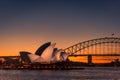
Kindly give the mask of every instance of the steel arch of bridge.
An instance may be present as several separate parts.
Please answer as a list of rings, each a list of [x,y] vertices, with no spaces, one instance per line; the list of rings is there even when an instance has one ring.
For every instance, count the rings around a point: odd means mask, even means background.
[[[76,55],[74,54],[77,53],[79,51],[90,47],[93,46],[106,43],[114,43],[119,44],[119,48],[120,46],[120,38],[114,37],[106,37],[104,38],[99,38],[86,41],[76,44],[65,49],[63,50],[66,52],[72,55]]]

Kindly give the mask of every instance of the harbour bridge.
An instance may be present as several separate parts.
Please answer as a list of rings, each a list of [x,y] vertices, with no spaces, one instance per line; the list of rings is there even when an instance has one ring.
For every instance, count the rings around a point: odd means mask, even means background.
[[[79,43],[69,47],[63,50],[68,53],[69,53],[70,56],[87,56],[88,58],[87,57],[88,63],[88,64],[92,64],[92,56],[109,56],[120,57],[120,38],[114,37],[106,37],[102,38],[99,38],[86,41],[82,42]]]

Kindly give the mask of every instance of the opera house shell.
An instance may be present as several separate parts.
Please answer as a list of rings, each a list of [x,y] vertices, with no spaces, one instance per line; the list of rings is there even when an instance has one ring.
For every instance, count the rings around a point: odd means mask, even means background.
[[[20,55],[23,61],[27,63],[47,63],[47,64],[60,62],[65,61],[66,61],[68,57],[68,53],[64,52],[60,49],[55,48],[56,43],[51,44],[51,42],[48,42],[39,47],[35,53],[36,54],[31,54],[30,52],[22,51],[21,50]]]

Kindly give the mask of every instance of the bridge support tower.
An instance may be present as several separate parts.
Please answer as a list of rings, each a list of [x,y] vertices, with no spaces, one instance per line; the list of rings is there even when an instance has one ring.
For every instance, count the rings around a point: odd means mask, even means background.
[[[92,55],[88,55],[88,65],[92,65]]]

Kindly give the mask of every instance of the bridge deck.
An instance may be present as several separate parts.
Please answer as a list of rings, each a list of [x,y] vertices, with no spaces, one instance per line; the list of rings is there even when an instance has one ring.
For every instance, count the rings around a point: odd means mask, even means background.
[[[77,54],[73,55],[68,55],[71,56],[90,56],[88,55],[95,56],[120,56],[120,54],[80,54],[76,55]]]

